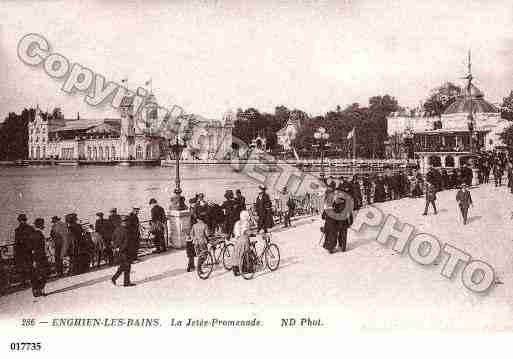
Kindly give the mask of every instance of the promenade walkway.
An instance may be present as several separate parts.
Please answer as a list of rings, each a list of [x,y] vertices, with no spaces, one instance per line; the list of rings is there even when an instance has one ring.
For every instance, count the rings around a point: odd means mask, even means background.
[[[482,329],[513,330],[513,248],[511,195],[506,187],[496,188],[490,184],[472,190],[475,206],[471,211],[470,223],[464,226],[458,216],[455,199],[455,190],[438,193],[439,215],[422,216],[425,200],[409,198],[377,205],[386,213],[394,214],[402,221],[415,225],[418,230],[435,235],[443,243],[448,243],[491,265],[496,271],[497,283],[489,293],[479,295],[466,289],[461,282],[461,267],[451,281],[440,275],[443,259],[433,266],[422,266],[412,261],[407,254],[401,255],[373,240],[375,233],[368,231],[350,233],[347,252],[330,255],[319,245],[321,220],[317,217],[297,221],[291,230],[276,230],[272,239],[280,246],[282,262],[276,272],[261,271],[250,282],[234,275],[219,266],[207,281],[200,280],[195,272],[187,273],[185,253],[181,251],[147,257],[133,266],[132,279],[138,285],[132,288],[114,287],[110,281],[114,267],[52,282],[47,285],[47,297],[33,298],[29,289],[0,298],[0,320],[18,321],[22,318],[35,318],[39,320],[68,317],[131,317],[208,317],[256,317],[271,325],[280,326],[280,318],[309,316],[321,319],[324,325],[352,329]]]

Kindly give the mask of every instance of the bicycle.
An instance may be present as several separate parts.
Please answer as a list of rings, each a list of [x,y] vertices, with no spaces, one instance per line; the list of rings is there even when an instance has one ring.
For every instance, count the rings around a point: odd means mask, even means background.
[[[264,266],[264,258],[266,267],[271,271],[274,271],[278,269],[280,262],[280,254],[279,247],[274,243],[272,243],[272,237],[271,233],[265,233],[261,235],[264,240],[264,247],[261,253],[258,254],[256,247],[257,240],[249,242],[250,247],[242,254],[241,273],[244,279],[249,280],[253,278],[256,272],[257,268],[259,269]]]
[[[208,279],[213,270],[214,266],[222,261],[223,267],[228,271],[232,269],[232,258],[234,250],[234,244],[228,241],[230,239],[222,238],[223,239],[218,239],[211,242],[207,243],[207,250],[203,250],[198,256],[198,261],[197,272],[199,277],[204,280]],[[219,250],[216,256],[216,251],[219,246]]]

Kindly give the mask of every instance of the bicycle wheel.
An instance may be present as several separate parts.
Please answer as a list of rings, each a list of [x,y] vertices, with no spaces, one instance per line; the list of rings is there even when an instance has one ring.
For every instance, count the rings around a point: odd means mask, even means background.
[[[240,270],[242,275],[244,279],[249,280],[253,278],[255,274],[257,259],[257,258],[253,250],[248,250],[246,251],[245,251],[242,257],[242,261]]]
[[[270,269],[268,270],[274,271],[279,268],[280,260],[280,253],[279,249],[277,245],[273,243],[270,243],[265,252],[265,256],[266,266]]]
[[[214,261],[211,253],[207,251],[205,251],[198,256],[198,263],[197,270],[198,276],[202,279],[208,279],[208,278],[212,272],[214,267]]]
[[[229,243],[225,245],[222,256],[223,267],[227,270],[231,270],[233,266],[232,264],[234,251],[234,245],[231,243]]]

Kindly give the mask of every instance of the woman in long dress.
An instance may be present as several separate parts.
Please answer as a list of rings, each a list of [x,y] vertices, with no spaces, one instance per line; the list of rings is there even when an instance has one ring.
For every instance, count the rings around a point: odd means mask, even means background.
[[[233,268],[234,275],[236,276],[240,275],[240,270],[242,262],[242,257],[244,253],[249,247],[250,224],[249,222],[250,216],[249,212],[244,210],[240,214],[240,220],[235,223],[234,228],[234,233],[235,239],[234,243]]]

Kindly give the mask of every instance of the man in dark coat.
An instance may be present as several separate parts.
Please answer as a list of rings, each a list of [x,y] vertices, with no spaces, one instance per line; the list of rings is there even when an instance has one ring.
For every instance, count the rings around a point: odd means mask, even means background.
[[[266,192],[266,186],[259,186],[260,192],[257,197],[255,205],[256,210],[258,217],[258,221],[257,234],[262,229],[264,230],[264,234],[268,232],[268,228],[272,228],[274,224],[273,222],[272,209],[272,203],[269,196]]]
[[[222,207],[224,214],[225,224],[224,222],[225,232],[229,240],[233,235],[233,230],[234,226],[238,219],[239,212],[237,212],[237,203],[234,198],[233,190],[227,190],[224,195],[225,199],[222,205]]]
[[[114,228],[111,221],[104,218],[104,214],[101,212],[99,212],[96,214],[98,218],[95,223],[95,230],[102,238],[104,242],[105,246],[104,254],[109,264],[112,265],[113,263],[112,237]]]
[[[493,173],[494,177],[495,187],[501,186],[502,184],[503,169],[502,168],[498,162],[494,167],[493,169]]]
[[[375,182],[374,202],[377,203],[386,201],[385,200],[385,183],[381,174],[378,174],[378,176]]]
[[[471,206],[473,206],[473,204],[470,192],[467,187],[466,184],[463,184],[458,192],[457,191],[456,200],[458,204],[463,218],[464,224],[467,224],[468,208]]]
[[[114,232],[115,228],[116,228],[121,225],[121,219],[120,215],[117,214],[117,210],[116,208],[112,208],[110,211],[110,214],[108,220],[110,221],[112,228],[112,233]]]
[[[45,247],[45,238],[42,232],[44,229],[44,220],[41,218],[37,218],[34,223],[35,230],[32,232],[31,243],[31,262],[32,266],[31,277],[32,292],[34,297],[44,296],[44,288],[46,284],[48,271],[48,262]]]
[[[25,214],[20,214],[17,219],[19,223],[18,227],[15,229],[15,233],[14,256],[16,269],[20,276],[22,286],[28,281],[30,276],[32,263],[31,260],[31,240],[34,229],[33,227],[27,224],[27,218]]]
[[[151,232],[154,237],[154,242],[156,249],[156,253],[166,252],[165,232],[166,230],[167,219],[164,208],[157,204],[157,199],[153,198],[148,202],[151,207],[150,214],[151,212]]]
[[[71,249],[70,253],[71,265],[71,274],[78,274],[82,273],[85,268],[82,255],[84,247],[84,233],[82,227],[77,223],[78,219],[76,214],[72,213],[65,216],[65,220],[67,224],[70,244]]]
[[[236,195],[235,199],[240,203],[239,205],[241,209],[241,211],[244,210],[246,210],[246,200],[244,196],[242,194],[240,189],[237,189],[236,191]]]
[[[353,209],[346,207],[348,204],[343,196],[336,194],[332,209],[327,207],[322,214],[322,218],[326,221],[324,225],[325,241],[323,246],[329,253],[333,253],[337,243],[343,252],[346,250],[347,236],[347,232],[349,228],[353,223]]]
[[[128,215],[127,220],[127,226],[128,234],[130,238],[130,243],[132,247],[131,254],[132,257],[130,259],[131,263],[137,260],[138,252],[140,245],[140,222],[138,216],[140,208],[138,207],[133,207],[132,212]]]
[[[128,226],[128,217],[124,216],[121,219],[121,225],[116,228],[113,235],[113,241],[119,264],[118,269],[111,279],[112,283],[116,286],[116,281],[122,273],[125,287],[135,286],[135,284],[131,282],[130,278],[131,262],[131,258],[133,258],[133,252],[134,246],[131,242],[132,239],[129,233]]]
[[[240,189],[237,189],[235,193],[236,209],[236,216],[237,220],[238,220],[240,216],[240,212],[241,212],[244,210],[246,210],[246,201],[244,195],[243,197]]]
[[[425,192],[425,196],[426,200],[425,205],[425,210],[423,214],[423,215],[427,215],[428,209],[430,204],[431,204],[434,210],[435,215],[437,214],[437,210],[435,202],[436,200],[436,187],[432,184],[430,182],[426,181]]]
[[[357,210],[361,208],[363,203],[362,198],[362,194],[360,184],[360,182],[357,175],[354,175],[352,179],[351,185],[352,187],[352,195],[354,203],[354,208]]]

